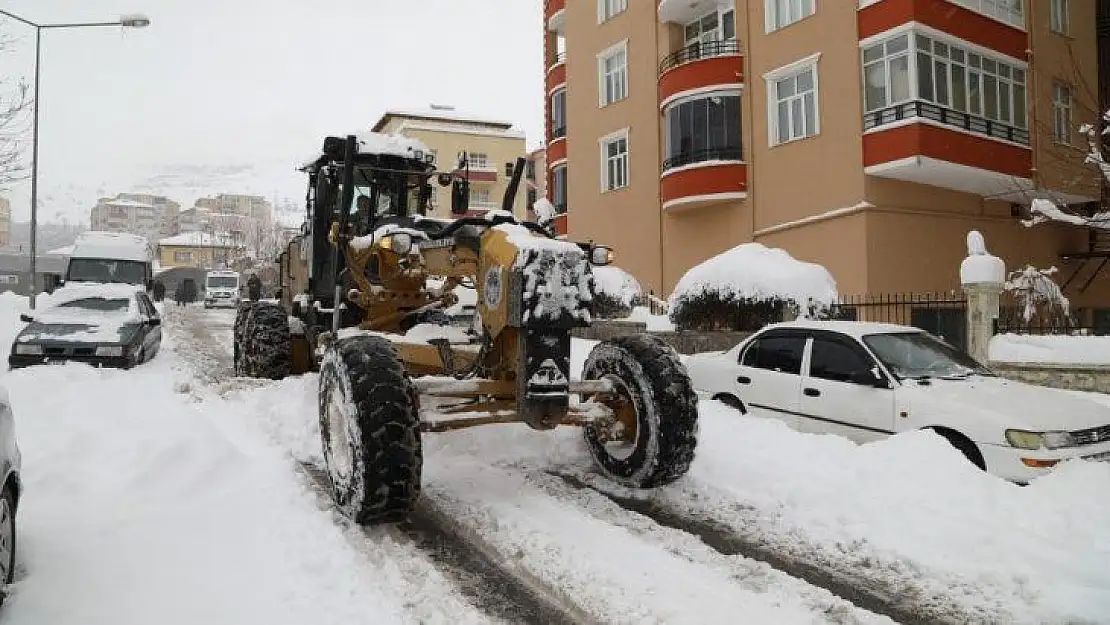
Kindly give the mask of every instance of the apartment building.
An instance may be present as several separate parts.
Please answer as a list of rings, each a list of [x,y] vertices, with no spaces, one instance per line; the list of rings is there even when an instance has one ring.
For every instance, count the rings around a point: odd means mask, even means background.
[[[10,201],[6,198],[0,196],[0,247],[8,247],[11,243],[11,206]]]
[[[546,151],[543,147],[529,153],[527,157],[525,174],[521,184],[525,194],[525,204],[526,214],[529,219],[534,219],[533,205],[540,198],[547,198],[547,176]],[[561,220],[565,225],[565,219]]]
[[[512,122],[486,119],[481,116],[459,112],[450,106],[434,105],[426,110],[402,110],[388,111],[372,126],[371,131],[400,135],[421,140],[435,155],[437,169],[453,172],[462,152],[468,153],[470,191],[469,206],[472,213],[477,214],[493,209],[499,209],[517,159],[528,155],[524,133],[514,129]],[[432,215],[449,216],[451,202],[450,188],[433,185]],[[522,179],[513,209],[515,215],[524,216],[527,205],[525,183]]]
[[[1095,206],[1100,196],[1100,175],[1084,161],[1088,143],[1079,126],[1096,122],[1098,72],[1094,0],[545,0],[547,197],[566,210],[570,236],[614,245],[620,264],[647,286],[667,293],[690,266],[739,243],[756,241],[828,267],[844,294],[941,291],[959,288],[958,270],[968,230],[981,230],[991,252],[1005,259],[1009,268],[1058,266],[1068,295],[1076,306],[1110,304],[1110,273],[1095,277],[1105,242],[1086,227],[1055,222],[1025,227],[1033,198],[1049,198],[1079,215]]]
[[[100,230],[114,232],[124,232],[142,235],[153,241],[176,232],[180,204],[166,197],[151,194],[131,193],[122,193],[113,198],[101,198],[90,212],[90,226],[92,230]]]
[[[273,220],[273,207],[271,202],[262,196],[235,194],[220,194],[211,198],[200,198],[194,203],[194,208],[206,210],[209,214],[226,215],[237,215],[248,218],[256,222],[271,224]]]

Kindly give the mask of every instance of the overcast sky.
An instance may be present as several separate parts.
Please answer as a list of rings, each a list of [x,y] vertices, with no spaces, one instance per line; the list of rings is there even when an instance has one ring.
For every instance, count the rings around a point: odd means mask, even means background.
[[[118,28],[43,31],[40,155],[40,194],[45,198],[40,220],[63,216],[72,221],[85,221],[97,195],[161,185],[191,206],[191,193],[222,189],[301,198],[304,180],[293,166],[318,147],[325,135],[367,128],[388,108],[424,107],[433,102],[512,121],[527,133],[529,148],[542,142],[543,73],[541,0],[0,0],[0,8],[38,22],[113,21],[121,14],[143,12],[153,20],[149,28],[121,32]],[[33,30],[4,19],[0,31],[18,42],[0,57],[0,77],[33,79]],[[9,189],[15,220],[27,219],[30,185],[21,184]]]

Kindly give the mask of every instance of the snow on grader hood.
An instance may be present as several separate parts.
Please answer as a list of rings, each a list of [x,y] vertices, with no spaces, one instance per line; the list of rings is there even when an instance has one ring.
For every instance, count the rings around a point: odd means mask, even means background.
[[[571,329],[590,325],[595,289],[591,267],[612,262],[612,251],[603,246],[558,240],[544,225],[517,220],[510,212],[525,164],[518,158],[501,210],[477,216],[468,213],[469,170],[465,153],[452,171],[438,171],[421,144],[372,135],[327,138],[321,156],[301,169],[309,175],[307,231],[292,241],[279,260],[282,284],[281,302],[245,302],[235,321],[235,364],[239,375],[276,378],[306,370],[319,370],[318,410],[324,455],[338,507],[362,524],[401,521],[412,511],[421,489],[422,435],[490,424],[523,423],[536,430],[579,425],[595,462],[607,476],[628,487],[649,488],[675,481],[687,471],[693,458],[697,434],[697,395],[676,352],[656,337],[644,333],[601,342],[591,352],[580,380],[572,379],[570,364]],[[455,287],[475,288],[477,299],[473,324],[468,329],[443,314],[457,302]],[[451,188],[453,220],[426,218],[432,181]]]

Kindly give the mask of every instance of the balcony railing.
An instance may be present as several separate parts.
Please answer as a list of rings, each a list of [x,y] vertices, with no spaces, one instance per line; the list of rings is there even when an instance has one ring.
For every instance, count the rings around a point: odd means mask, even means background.
[[[550,66],[553,67],[562,64],[566,62],[566,51],[556,53],[551,56],[551,61]]]
[[[864,114],[863,120],[864,131],[900,121],[917,118],[930,120],[945,125],[992,137],[1029,146],[1030,140],[1028,130],[978,116],[923,101],[913,101],[892,106]]]
[[[736,40],[726,40],[722,41],[700,42],[689,45],[663,58],[659,66],[659,72],[662,73],[677,66],[698,60],[728,55],[736,55],[740,53],[740,43]]]
[[[565,137],[566,133],[566,126],[564,125],[552,129],[551,138],[553,139],[557,139]]]
[[[664,160],[662,166],[664,171],[696,163],[711,161],[743,161],[742,148],[734,146],[730,147],[711,148],[700,150],[681,152]]]

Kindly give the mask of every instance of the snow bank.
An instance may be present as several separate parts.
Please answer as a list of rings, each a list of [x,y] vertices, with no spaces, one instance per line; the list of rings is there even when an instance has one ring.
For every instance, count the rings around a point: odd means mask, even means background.
[[[992,337],[989,346],[989,356],[991,361],[1017,363],[1042,363],[1088,365],[1110,365],[1110,336],[1028,335],[1004,334]]]
[[[130,371],[99,370],[75,364],[14,371],[3,377],[11,393],[24,460],[26,493],[19,518],[20,575],[4,611],[4,622],[52,625],[182,625],[200,623],[336,624],[387,623],[478,623],[484,620],[416,548],[383,534],[369,541],[359,530],[350,530],[304,485],[285,450],[259,431],[273,431],[276,438],[301,441],[293,455],[310,458],[319,453],[318,432],[297,430],[315,428],[315,376],[294,378],[252,389],[246,398],[225,400],[202,389],[168,337],[157,359]]]
[[[670,297],[672,309],[677,303],[707,294],[715,294],[722,298],[765,300],[779,299],[791,302],[804,312],[811,305],[828,306],[836,302],[837,296],[836,283],[831,274],[821,265],[799,261],[783,249],[767,247],[759,243],[744,243],[712,258],[689,270],[679,281]]]
[[[592,269],[594,280],[595,292],[604,294],[618,301],[624,306],[631,306],[633,300],[643,291],[640,284],[629,272],[614,266],[599,266]]]
[[[628,321],[645,323],[647,331],[675,331],[676,327],[667,315],[653,315],[648,307],[639,306],[633,308],[632,313],[624,320]]]

